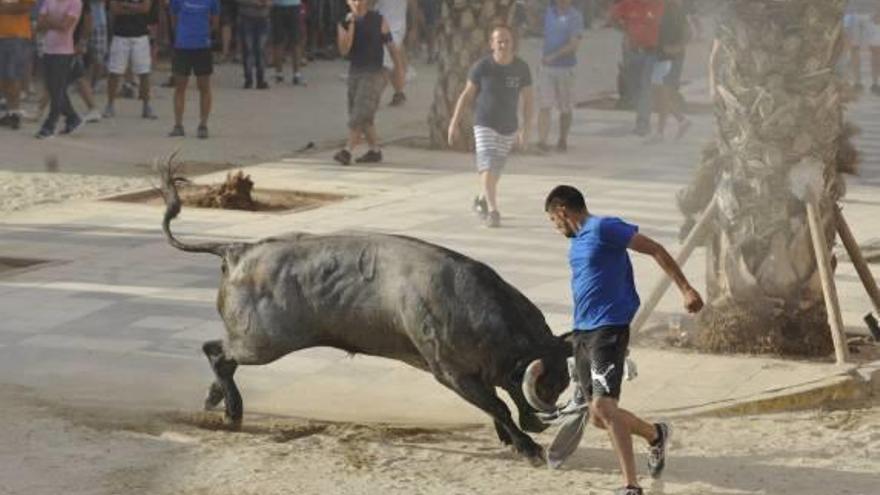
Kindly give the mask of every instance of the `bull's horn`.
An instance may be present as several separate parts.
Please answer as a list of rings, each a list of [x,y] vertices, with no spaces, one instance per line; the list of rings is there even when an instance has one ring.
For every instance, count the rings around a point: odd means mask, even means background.
[[[552,412],[556,410],[555,406],[546,402],[538,396],[536,389],[537,380],[544,372],[544,364],[542,360],[538,359],[530,363],[524,374],[522,385],[522,391],[528,403],[536,410],[542,412]]]

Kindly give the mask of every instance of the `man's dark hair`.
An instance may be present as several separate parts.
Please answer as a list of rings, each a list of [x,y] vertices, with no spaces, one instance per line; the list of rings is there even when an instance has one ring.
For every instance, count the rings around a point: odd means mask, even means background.
[[[579,212],[586,211],[586,206],[584,198],[580,191],[574,187],[567,185],[558,185],[548,195],[545,202],[545,212],[549,212],[554,209],[560,206],[564,206],[568,209]]]

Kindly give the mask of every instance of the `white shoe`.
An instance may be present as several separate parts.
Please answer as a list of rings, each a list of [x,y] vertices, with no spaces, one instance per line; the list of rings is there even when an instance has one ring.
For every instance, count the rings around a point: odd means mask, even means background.
[[[83,118],[84,122],[89,123],[95,123],[101,121],[101,113],[97,109],[93,109],[87,113]]]

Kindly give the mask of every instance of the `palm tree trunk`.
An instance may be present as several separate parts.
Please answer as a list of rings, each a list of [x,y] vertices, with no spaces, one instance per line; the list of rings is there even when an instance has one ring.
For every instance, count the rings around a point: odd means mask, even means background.
[[[831,354],[832,346],[815,258],[811,250],[805,205],[796,185],[812,176],[815,180],[822,221],[829,244],[834,240],[833,209],[846,190],[840,174],[851,170],[856,158],[849,140],[851,132],[843,122],[843,81],[834,70],[842,49],[842,16],[845,0],[727,0],[716,37],[720,48],[716,66],[715,114],[718,126],[717,141],[707,148],[694,183],[679,194],[679,206],[686,215],[693,216],[716,194],[720,203],[716,229],[708,241],[707,306],[700,315],[696,346],[711,352],[746,352],[788,355],[823,356]]]
[[[431,147],[436,148],[446,148],[448,127],[459,95],[466,83],[468,70],[475,61],[488,52],[488,36],[493,25],[507,21],[514,0],[438,0],[442,2],[440,31],[437,36],[440,52],[438,69],[439,74],[435,88],[434,99],[428,119]],[[472,112],[467,111],[463,116],[460,126],[462,138],[455,148],[464,151],[473,149]]]

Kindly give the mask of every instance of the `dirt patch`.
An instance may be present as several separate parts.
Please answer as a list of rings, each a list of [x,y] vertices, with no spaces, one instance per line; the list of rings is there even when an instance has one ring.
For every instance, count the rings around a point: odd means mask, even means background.
[[[1,275],[8,271],[17,271],[27,269],[50,262],[49,260],[22,258],[4,257],[0,257],[0,275]]]
[[[253,201],[253,208],[241,208],[247,211],[272,212],[282,212],[303,211],[320,207],[353,197],[334,194],[303,191],[260,189],[254,189],[251,194]],[[212,186],[200,185],[184,185],[179,188],[179,192],[183,205],[191,207],[211,207],[204,199],[213,195]],[[114,201],[161,206],[165,203],[160,192],[156,190],[149,190],[106,198],[105,201]]]

